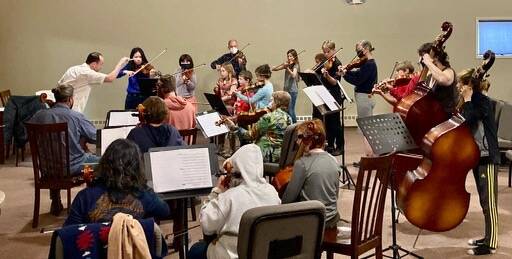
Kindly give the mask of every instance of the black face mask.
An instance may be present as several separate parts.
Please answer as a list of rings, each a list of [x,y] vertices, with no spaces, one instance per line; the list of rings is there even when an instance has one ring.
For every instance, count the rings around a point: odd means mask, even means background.
[[[180,67],[185,70],[187,69],[191,69],[192,67],[193,66],[189,63],[180,63]]]

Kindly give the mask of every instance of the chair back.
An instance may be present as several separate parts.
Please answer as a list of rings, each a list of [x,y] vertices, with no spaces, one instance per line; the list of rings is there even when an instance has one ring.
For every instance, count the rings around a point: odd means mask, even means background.
[[[25,123],[31,150],[35,183],[37,187],[42,181],[46,182],[54,180],[56,181],[61,180],[70,176],[69,155],[69,140],[67,123],[43,124],[39,124]]]
[[[279,168],[284,169],[286,166],[293,165],[295,157],[295,155],[299,148],[299,146],[297,143],[297,133],[296,129],[298,124],[296,123],[288,126],[285,130],[282,147],[281,146],[281,151],[279,164]]]
[[[499,116],[498,132],[497,133],[498,137],[505,140],[512,140],[512,105],[508,103],[504,103],[500,113]]]
[[[7,104],[10,97],[11,97],[11,93],[9,89],[8,90],[0,91],[0,100],[3,107],[5,107]]]
[[[364,157],[361,158],[355,192],[352,215],[351,238],[351,244],[356,247],[367,246],[368,250],[380,243],[381,245],[382,233],[383,215],[385,204],[385,200],[392,161],[392,156],[387,156],[370,158]]]
[[[179,130],[179,132],[183,139],[186,144],[187,142],[187,145],[192,145],[196,144],[198,128],[192,128],[190,129],[185,129]]]
[[[237,250],[240,259],[270,258],[268,259],[286,258],[290,257],[295,258],[320,258],[325,216],[325,207],[320,201],[307,201],[282,205],[256,207],[246,211],[242,216],[239,230]]]

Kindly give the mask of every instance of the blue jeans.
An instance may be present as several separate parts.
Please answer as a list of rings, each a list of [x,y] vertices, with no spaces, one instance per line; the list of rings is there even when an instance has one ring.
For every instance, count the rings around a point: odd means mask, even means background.
[[[201,240],[193,245],[189,250],[187,254],[187,258],[192,259],[207,259],[207,255],[208,243],[207,243],[203,240]]]
[[[289,93],[291,97],[290,104],[289,102],[288,112],[291,118],[293,123],[295,123],[297,122],[295,110],[296,102],[298,94],[298,92],[289,92]]]
[[[136,109],[138,105],[139,104],[143,103],[147,98],[148,97],[141,94],[127,93],[127,95],[125,101],[125,108],[126,110],[131,109]]]

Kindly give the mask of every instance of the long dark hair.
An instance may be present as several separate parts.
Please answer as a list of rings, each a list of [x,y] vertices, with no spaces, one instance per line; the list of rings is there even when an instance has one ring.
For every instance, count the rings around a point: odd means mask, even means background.
[[[142,48],[138,47],[135,47],[131,50],[129,58],[132,59],[137,52],[139,52],[141,55],[142,61],[141,66],[148,63],[148,61]],[[135,71],[138,68],[134,61],[134,60],[130,60],[127,65],[127,70]]]
[[[127,195],[133,194],[132,195],[137,196],[143,191],[148,189],[142,167],[141,154],[137,145],[130,140],[124,139],[117,139],[109,145],[99,162],[97,170],[95,170],[97,179],[96,182],[105,186],[109,195],[109,198],[114,202],[121,200]]]

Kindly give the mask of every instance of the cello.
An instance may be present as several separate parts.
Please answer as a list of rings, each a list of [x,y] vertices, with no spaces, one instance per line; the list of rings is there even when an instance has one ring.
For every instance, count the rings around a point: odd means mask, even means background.
[[[469,128],[464,122],[465,120],[460,114],[456,114],[450,119],[431,129],[423,138],[422,148],[425,153],[424,157],[419,166],[414,171],[408,171],[399,185],[397,197],[397,204],[411,224],[423,229],[438,232],[451,230],[460,224],[466,216],[469,206],[470,195],[465,188],[466,177],[469,171],[477,165],[480,157],[480,151]],[[475,78],[480,81],[494,62],[494,55],[486,53],[483,64],[477,70]]]
[[[431,129],[435,126],[449,119],[449,115],[445,111],[441,103],[429,94],[433,86],[428,84],[427,79],[428,68],[424,66],[421,72],[419,80],[414,91],[409,95],[401,99],[399,103],[394,107],[394,111],[400,114],[417,145],[421,146],[423,136]],[[433,47],[439,50],[443,50],[443,45],[450,36],[453,30],[453,25],[449,22],[444,22],[441,26],[443,33],[439,35],[433,43]],[[431,50],[429,55],[433,56],[433,50]]]

